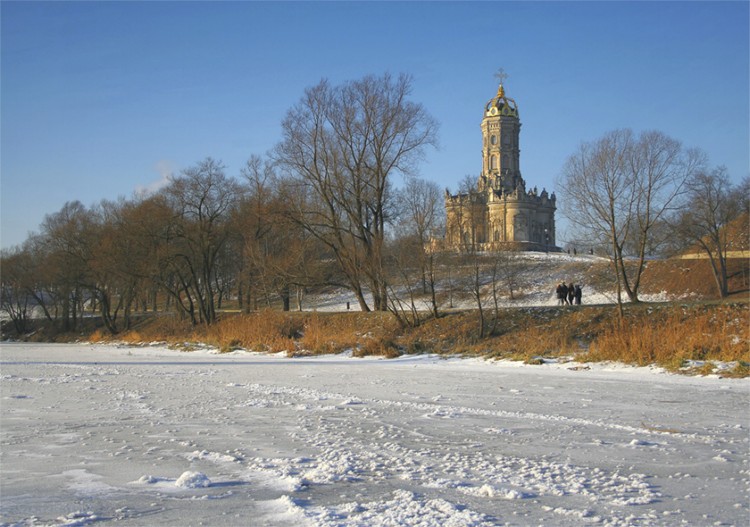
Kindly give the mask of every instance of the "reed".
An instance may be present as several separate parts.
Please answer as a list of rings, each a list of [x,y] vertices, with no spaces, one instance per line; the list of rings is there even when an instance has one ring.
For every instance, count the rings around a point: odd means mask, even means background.
[[[739,302],[723,304],[646,304],[626,306],[624,319],[620,319],[612,306],[522,308],[504,309],[485,317],[485,337],[479,338],[479,314],[474,310],[447,314],[438,318],[427,318],[415,327],[402,327],[391,313],[292,313],[269,310],[246,314],[228,314],[210,326],[192,326],[188,320],[175,316],[161,314],[139,320],[132,329],[113,336],[100,327],[90,326],[85,337],[94,342],[118,341],[134,344],[161,342],[183,349],[193,349],[197,343],[212,345],[225,352],[237,349],[275,353],[284,352],[290,356],[304,354],[329,354],[350,351],[355,356],[376,355],[391,357],[406,353],[433,353],[447,355],[465,355],[520,360],[532,363],[544,363],[537,358],[564,357],[584,362],[613,361],[643,366],[652,364],[692,374],[707,374],[718,371],[716,362],[735,363],[736,367],[731,371],[721,368],[721,376],[750,377],[750,303]],[[67,334],[56,334],[54,324],[35,333],[34,338],[60,342]],[[686,371],[686,361],[698,361],[690,371]],[[85,334],[78,332],[67,336],[78,340]]]
[[[656,364],[673,369],[680,369],[687,360],[702,361],[739,361],[746,362],[750,360],[750,351],[748,347],[750,336],[746,317],[738,317],[737,311],[729,308],[719,308],[710,310],[682,309],[653,313],[633,319],[627,319],[620,324],[613,320],[610,327],[594,338],[588,352],[581,359],[591,361],[611,360],[640,365]]]

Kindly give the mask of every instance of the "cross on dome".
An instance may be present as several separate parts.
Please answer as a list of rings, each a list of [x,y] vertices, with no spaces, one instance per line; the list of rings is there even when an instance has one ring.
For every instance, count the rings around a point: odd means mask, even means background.
[[[498,82],[502,85],[509,75],[505,72],[503,68],[499,68],[497,72],[493,75],[500,81]]]
[[[499,80],[499,84],[497,96],[499,98],[504,98],[505,94],[503,84],[504,82],[509,76],[504,70],[503,68],[499,68],[497,72],[493,75]]]

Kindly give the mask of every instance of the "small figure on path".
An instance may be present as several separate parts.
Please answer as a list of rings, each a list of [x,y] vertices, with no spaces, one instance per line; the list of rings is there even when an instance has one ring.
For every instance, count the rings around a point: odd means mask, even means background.
[[[575,286],[574,294],[575,302],[576,305],[581,305],[582,292],[580,283]]]

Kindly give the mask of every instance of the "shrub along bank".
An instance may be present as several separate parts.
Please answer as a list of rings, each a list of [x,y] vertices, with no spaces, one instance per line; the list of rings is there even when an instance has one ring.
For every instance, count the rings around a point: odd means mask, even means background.
[[[676,371],[684,371],[687,365],[699,361],[699,373],[712,373],[717,362],[734,364],[733,369],[722,371],[722,375],[750,376],[750,303],[659,304],[625,305],[624,319],[619,319],[616,308],[608,306],[507,308],[485,317],[485,337],[479,338],[479,314],[475,311],[460,311],[425,320],[417,327],[401,327],[390,313],[327,313],[262,311],[250,314],[225,314],[211,326],[193,326],[187,321],[167,314],[144,316],[128,331],[113,337],[92,318],[84,331],[73,334],[58,333],[52,324],[36,321],[36,331],[20,338],[41,341],[118,341],[137,345],[160,341],[187,351],[198,345],[211,345],[225,352],[240,349],[269,352],[284,352],[290,356],[338,353],[351,350],[354,356],[376,355],[394,357],[407,353],[456,354],[541,363],[543,358],[569,357],[579,361],[615,361],[642,366],[654,364]]]

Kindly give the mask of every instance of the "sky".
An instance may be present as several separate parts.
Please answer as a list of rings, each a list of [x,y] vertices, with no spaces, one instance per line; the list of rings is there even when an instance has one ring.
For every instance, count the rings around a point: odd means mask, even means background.
[[[223,162],[228,176],[237,176],[250,155],[263,155],[281,139],[281,120],[307,89],[325,78],[335,85],[369,75],[406,73],[413,77],[412,101],[421,103],[440,124],[440,148],[427,150],[419,175],[455,192],[464,175],[478,176],[481,170],[481,122],[484,105],[497,91],[496,71],[504,69],[506,94],[517,102],[521,121],[521,172],[528,186],[553,191],[566,160],[582,142],[595,140],[613,129],[658,130],[708,154],[710,166],[725,165],[736,183],[750,174],[750,2],[66,2],[0,2],[0,244],[4,249],[22,243],[46,217],[74,199],[88,206],[164,186],[166,179],[210,156]],[[558,209],[575,205],[558,203]]]

